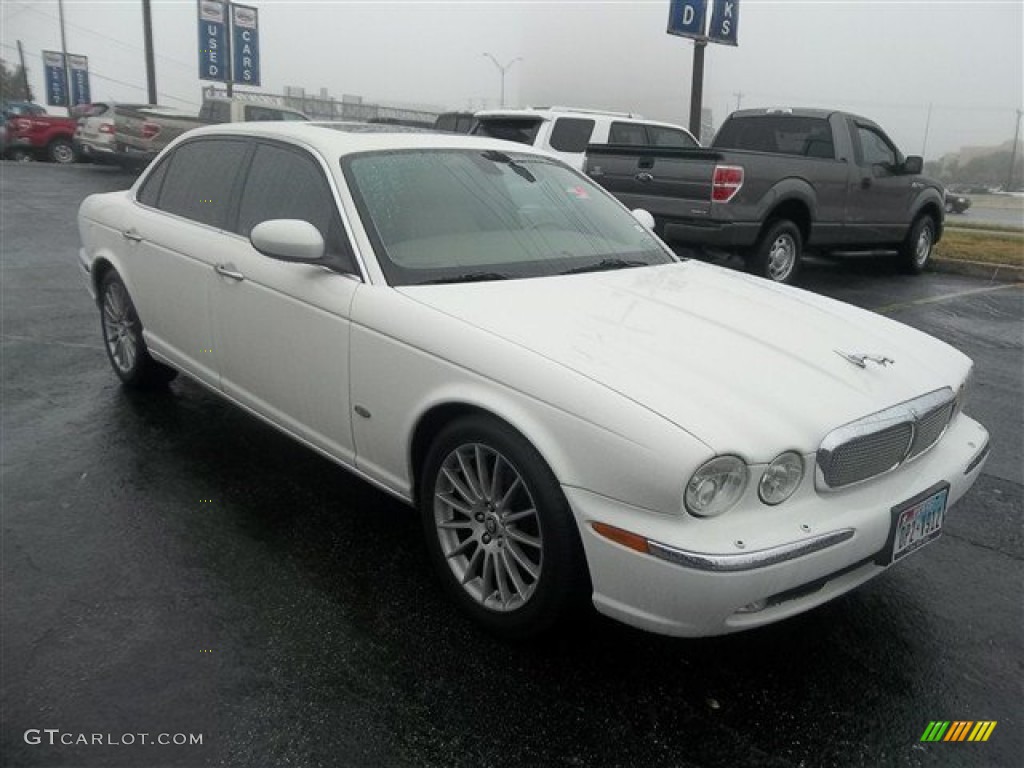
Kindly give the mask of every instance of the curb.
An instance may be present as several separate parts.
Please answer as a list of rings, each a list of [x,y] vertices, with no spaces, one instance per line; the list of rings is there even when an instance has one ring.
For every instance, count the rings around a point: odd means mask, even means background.
[[[972,261],[933,258],[928,268],[929,271],[970,276],[983,278],[993,282],[1024,282],[1024,267],[1011,265],[1003,265]]]

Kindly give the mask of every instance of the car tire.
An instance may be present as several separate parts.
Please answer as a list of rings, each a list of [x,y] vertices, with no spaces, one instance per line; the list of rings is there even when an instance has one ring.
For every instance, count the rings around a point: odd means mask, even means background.
[[[76,154],[72,141],[58,137],[49,143],[47,151],[49,158],[54,162],[60,164],[73,164],[76,160]]]
[[[31,162],[35,159],[33,153],[29,150],[22,148],[17,148],[9,151],[8,156],[9,159],[16,162]]]
[[[488,630],[505,639],[523,639],[538,636],[576,615],[590,593],[589,577],[575,519],[555,475],[534,447],[520,434],[497,419],[473,415],[451,423],[437,434],[422,465],[419,508],[430,558],[445,589],[469,615]]]
[[[749,258],[748,262],[753,272],[771,281],[786,284],[792,284],[799,273],[802,259],[802,238],[800,230],[794,222],[784,219],[780,219],[768,223]]]
[[[920,274],[926,269],[930,262],[935,242],[936,225],[931,216],[924,214],[915,219],[905,240],[900,249],[901,260],[904,271],[910,274]]]
[[[99,292],[99,303],[104,344],[111,366],[126,388],[141,389],[164,386],[177,376],[177,371],[154,360],[149,354],[142,332],[142,325],[130,296],[120,276],[112,269],[101,278]]]
[[[946,202],[944,205],[944,209],[947,214],[954,213],[954,205],[950,202]]]

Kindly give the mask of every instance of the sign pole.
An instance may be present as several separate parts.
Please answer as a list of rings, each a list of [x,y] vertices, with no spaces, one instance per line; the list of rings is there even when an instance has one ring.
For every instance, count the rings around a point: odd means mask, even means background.
[[[17,42],[17,46],[21,69],[24,90],[25,92],[25,101],[33,101],[31,89],[30,90],[25,63],[23,49],[20,38]]]
[[[61,38],[61,48],[65,78],[68,88],[65,94],[66,103],[63,105],[67,108],[69,117],[72,114],[71,109],[72,105],[70,95],[70,76],[68,68],[68,59],[66,41],[63,0],[59,0],[58,7]]]
[[[228,76],[226,82],[226,95],[229,99],[233,97],[233,81],[234,77],[233,64],[232,44],[234,17],[233,18],[234,8],[230,1],[226,3],[227,13],[226,55],[227,61],[226,63]]]
[[[695,39],[694,46],[691,91],[689,129],[692,135],[701,139],[701,126],[702,96],[704,73],[704,59],[707,40]]]
[[[144,39],[147,79],[148,103],[157,105],[157,95],[154,50],[152,29],[151,6],[150,0],[142,0],[143,10]]]

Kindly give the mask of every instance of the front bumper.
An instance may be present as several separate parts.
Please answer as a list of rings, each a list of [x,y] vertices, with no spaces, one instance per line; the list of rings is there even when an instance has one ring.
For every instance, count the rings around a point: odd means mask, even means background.
[[[807,477],[795,497],[778,507],[731,511],[712,519],[657,515],[578,488],[564,488],[578,522],[594,588],[593,601],[598,610],[621,621],[654,632],[679,636],[719,635],[768,624],[811,609],[854,588],[888,569],[879,554],[891,546],[892,508],[939,483],[949,483],[947,510],[971,487],[987,459],[988,433],[980,424],[961,414],[934,448],[893,473],[843,491],[819,494]],[[593,524],[613,526],[649,540],[648,552],[639,552],[596,532]]]

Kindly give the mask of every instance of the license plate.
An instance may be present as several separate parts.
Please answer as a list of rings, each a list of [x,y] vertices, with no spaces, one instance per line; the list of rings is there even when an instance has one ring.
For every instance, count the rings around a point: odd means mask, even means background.
[[[895,562],[910,554],[941,535],[949,489],[947,485],[934,492],[929,492],[924,498],[918,497],[893,509],[893,542],[890,562]]]

